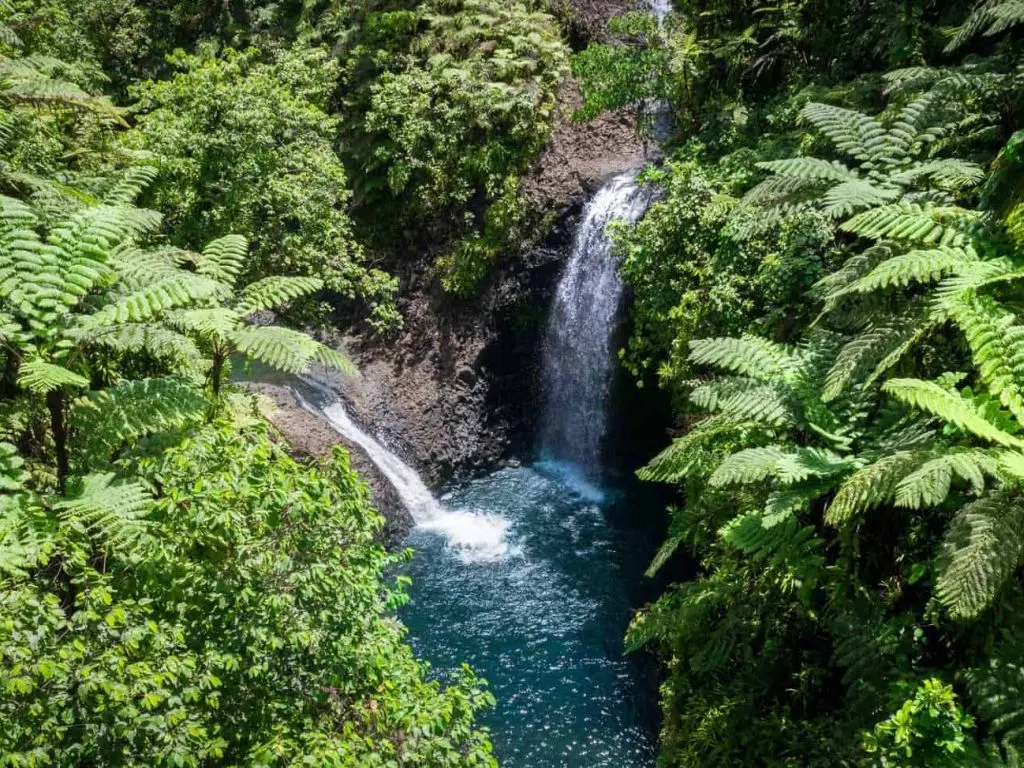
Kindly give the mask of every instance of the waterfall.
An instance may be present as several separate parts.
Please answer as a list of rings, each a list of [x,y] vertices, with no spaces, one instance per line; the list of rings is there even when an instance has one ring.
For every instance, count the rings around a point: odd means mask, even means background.
[[[376,439],[360,429],[350,417],[341,402],[335,402],[321,410],[324,416],[335,430],[363,449],[394,489],[415,523],[419,525],[430,523],[442,515],[443,511],[431,492],[416,473]]]
[[[648,0],[650,9],[660,24],[663,23],[666,17],[672,10],[672,0]]]
[[[617,219],[635,223],[645,212],[650,200],[650,194],[637,183],[635,172],[615,177],[600,190],[586,207],[571,255],[557,289],[545,341],[543,379],[546,400],[542,417],[541,452],[544,457],[568,462],[590,479],[600,479],[602,442],[606,428],[606,414],[613,373],[615,319],[619,310],[623,291],[606,226]]]
[[[344,405],[328,387],[307,377],[301,377],[302,384],[317,392],[317,400],[324,399],[328,404],[317,407],[294,386],[290,388],[303,409],[325,419],[339,434],[360,447],[392,486],[417,527],[442,535],[463,562],[492,562],[501,560],[521,550],[508,542],[509,523],[500,515],[474,510],[449,509],[439,503],[417,473],[377,439],[359,426],[349,415]]]

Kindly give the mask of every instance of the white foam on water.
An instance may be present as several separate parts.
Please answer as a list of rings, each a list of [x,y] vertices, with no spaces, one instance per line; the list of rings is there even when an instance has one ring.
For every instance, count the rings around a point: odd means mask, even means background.
[[[447,545],[458,557],[464,563],[468,564],[500,562],[523,553],[521,548],[509,542],[509,522],[500,515],[476,511],[456,510],[446,511],[439,516],[418,526],[422,530],[442,534],[446,539]]]

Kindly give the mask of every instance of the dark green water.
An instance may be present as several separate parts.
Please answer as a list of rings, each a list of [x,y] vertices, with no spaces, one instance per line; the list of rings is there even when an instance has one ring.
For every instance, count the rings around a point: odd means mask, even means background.
[[[438,678],[466,661],[488,682],[499,703],[485,718],[501,765],[522,768],[628,768],[653,765],[652,696],[637,659],[624,657],[622,640],[631,612],[627,585],[637,584],[650,552],[636,534],[613,521],[629,502],[626,497],[603,498],[599,490],[574,481],[558,464],[501,470],[456,488],[441,499],[446,512],[435,523],[413,530],[408,542],[417,552],[406,572],[412,577],[411,603],[401,611],[417,655],[431,663]]]

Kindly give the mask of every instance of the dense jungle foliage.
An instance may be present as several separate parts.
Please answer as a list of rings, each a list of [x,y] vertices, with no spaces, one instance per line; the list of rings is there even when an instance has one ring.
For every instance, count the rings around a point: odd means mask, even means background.
[[[342,451],[320,465],[295,462],[259,415],[257,400],[231,386],[232,367],[253,360],[297,374],[317,365],[354,372],[344,356],[268,316],[310,323],[333,318],[384,335],[401,326],[397,275],[424,256],[452,302],[476,293],[496,260],[516,250],[535,224],[521,182],[546,145],[557,116],[557,92],[571,68],[581,87],[578,121],[620,108],[636,114],[638,131],[662,140],[666,160],[644,174],[662,193],[639,225],[615,229],[622,275],[634,298],[622,362],[642,385],[664,387],[674,402],[673,443],[639,474],[678,489],[666,539],[649,572],[698,572],[635,615],[626,642],[663,662],[661,764],[666,766],[1017,766],[1024,756],[1024,310],[1024,7],[1020,0],[676,0],[664,23],[641,11],[612,20],[608,37],[569,57],[566,3],[537,0],[156,0],[0,0],[0,697],[0,765],[189,765],[495,766],[479,715],[494,700],[469,668],[439,684],[413,656],[393,612],[406,598],[380,537],[382,522]]]
[[[0,765],[191,765],[494,766],[488,734],[474,720],[494,700],[469,669],[439,684],[414,657],[393,612],[406,598],[393,567],[406,557],[383,549],[380,518],[342,451],[319,467],[295,462],[258,416],[257,402],[231,386],[231,367],[245,359],[299,374],[316,365],[354,373],[347,359],[302,332],[266,322],[269,316],[322,320],[331,312],[384,334],[401,324],[392,269],[424,255],[409,244],[428,239],[441,243],[435,277],[454,293],[471,294],[519,217],[518,181],[544,145],[554,117],[554,92],[569,63],[555,19],[530,2],[471,0],[366,3],[144,2],[133,0],[0,0],[0,336],[4,350],[0,405]]]
[[[635,616],[627,644],[654,651],[665,664],[661,760],[673,766],[1018,766],[1024,754],[1024,627],[1020,623],[1024,594],[1024,327],[1020,323],[1024,267],[1024,4],[1013,0],[950,2],[678,0],[663,26],[640,13],[613,22],[619,42],[592,45],[573,61],[585,93],[580,119],[620,106],[638,112],[642,130],[654,131],[664,110],[673,123],[665,164],[646,175],[665,191],[641,224],[616,232],[623,276],[634,292],[632,334],[621,357],[640,381],[656,381],[674,396],[677,439],[639,475],[678,487],[667,540],[649,570],[653,575],[671,560],[690,558],[699,573]]]

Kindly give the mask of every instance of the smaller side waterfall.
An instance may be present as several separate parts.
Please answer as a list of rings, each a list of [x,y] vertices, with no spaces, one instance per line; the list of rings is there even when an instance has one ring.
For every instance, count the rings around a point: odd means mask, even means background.
[[[587,206],[576,239],[573,251],[557,289],[545,341],[543,382],[546,398],[542,420],[541,449],[545,457],[570,462],[591,479],[600,478],[601,445],[606,429],[606,413],[613,372],[613,335],[623,291],[606,226],[616,220],[637,221],[647,209],[651,195],[637,183],[635,174],[625,174],[614,178],[599,191]]]
[[[356,425],[340,403],[336,402],[324,408],[322,412],[335,430],[361,447],[391,484],[416,524],[421,525],[434,521],[443,514],[443,510],[417,474],[390,451]]]
[[[416,472],[377,439],[365,431],[349,416],[344,406],[329,389],[312,380],[304,377],[302,382],[330,403],[319,408],[294,387],[292,389],[301,406],[308,411],[325,418],[335,431],[361,448],[394,488],[417,527],[442,535],[464,562],[492,562],[501,560],[520,551],[508,542],[509,523],[500,515],[483,512],[447,508],[438,502]]]

